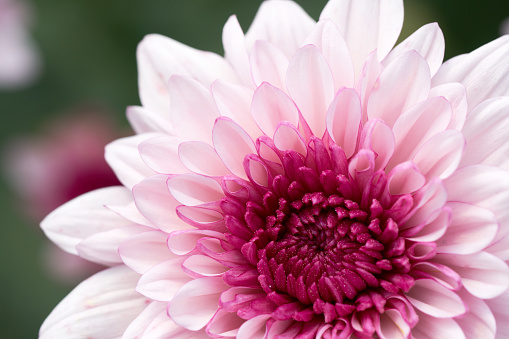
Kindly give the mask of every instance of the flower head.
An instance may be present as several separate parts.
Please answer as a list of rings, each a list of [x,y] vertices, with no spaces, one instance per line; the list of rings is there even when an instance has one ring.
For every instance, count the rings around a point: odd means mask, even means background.
[[[509,37],[503,37],[472,52],[443,63],[444,38],[437,24],[425,25],[393,49],[403,22],[403,1],[330,0],[316,24],[294,1],[265,1],[245,36],[234,16],[227,21],[223,33],[224,57],[198,51],[157,35],[145,37],[138,49],[140,95],[143,107],[129,107],[127,115],[138,135],[109,144],[105,157],[125,187],[97,191],[81,197],[51,213],[42,224],[48,236],[69,251],[112,267],[82,283],[52,312],[41,329],[42,337],[53,337],[63,333],[81,333],[91,336],[155,337],[326,338],[494,337],[509,330],[504,302],[508,297],[509,271],[507,264],[509,182],[506,147],[509,101]]]

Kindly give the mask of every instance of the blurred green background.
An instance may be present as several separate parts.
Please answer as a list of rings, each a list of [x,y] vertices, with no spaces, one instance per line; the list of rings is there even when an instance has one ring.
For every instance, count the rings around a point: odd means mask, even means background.
[[[30,4],[33,8],[33,22],[31,33],[41,53],[43,66],[41,75],[35,83],[27,88],[0,92],[0,150],[15,136],[41,133],[41,128],[50,120],[79,105],[90,104],[103,106],[121,131],[129,128],[124,116],[125,106],[138,104],[135,50],[138,42],[148,33],[160,33],[197,48],[222,54],[221,35],[223,24],[231,14],[236,14],[245,31],[254,17],[260,1],[220,0],[189,0],[185,1],[153,0],[138,1],[130,0],[33,0]],[[72,286],[56,282],[42,268],[40,255],[45,239],[35,222],[26,217],[5,177],[0,177],[0,215],[2,219],[0,230],[0,338],[35,338],[41,323],[54,306],[69,292]],[[509,1],[495,0],[406,0],[403,38],[425,23],[438,21],[446,37],[446,59],[455,55],[468,52],[498,37],[500,24],[509,14]],[[297,0],[302,6],[316,20],[326,0]]]

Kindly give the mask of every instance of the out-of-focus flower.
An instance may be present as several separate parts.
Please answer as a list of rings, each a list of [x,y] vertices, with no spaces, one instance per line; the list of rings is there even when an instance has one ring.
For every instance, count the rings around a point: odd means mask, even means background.
[[[52,122],[47,131],[42,136],[20,137],[8,146],[4,164],[12,188],[20,200],[21,212],[37,222],[55,208],[80,195],[95,189],[119,184],[117,178],[104,160],[104,146],[118,136],[111,121],[94,109],[81,109],[67,116],[62,117]],[[50,273],[60,281],[73,283],[96,272],[103,267],[62,251],[51,244],[42,255]]]
[[[17,0],[0,0],[0,89],[14,89],[31,84],[34,81],[40,70],[40,60],[38,52],[33,41],[29,34],[28,29],[30,10],[25,2]]]
[[[106,148],[106,158],[124,186],[87,193],[54,211],[41,224],[47,235],[66,251],[112,267],[83,282],[54,309],[41,328],[42,339],[65,336],[143,338],[199,338],[203,337],[284,338],[492,338],[509,335],[508,287],[509,197],[508,149],[509,101],[509,36],[505,36],[469,53],[443,63],[444,39],[438,24],[425,25],[393,49],[403,22],[402,0],[330,0],[316,24],[294,1],[265,1],[245,36],[233,15],[223,29],[224,56],[198,51],[159,35],[147,36],[138,48],[139,84],[142,107],[129,107],[127,115],[138,135],[113,142]]]
[[[509,17],[505,19],[500,26],[500,34],[503,35],[509,34]]]

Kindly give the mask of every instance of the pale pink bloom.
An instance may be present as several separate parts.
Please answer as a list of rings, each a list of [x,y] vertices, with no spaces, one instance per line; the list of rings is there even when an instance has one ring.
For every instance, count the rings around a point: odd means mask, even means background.
[[[13,89],[28,85],[34,81],[40,70],[40,60],[39,53],[29,33],[28,29],[31,11],[25,2],[18,0],[0,0],[0,89]]]
[[[13,192],[20,202],[18,205],[22,214],[27,216],[36,224],[55,208],[80,195],[96,189],[120,184],[104,159],[104,146],[119,136],[110,120],[96,109],[78,109],[52,121],[44,132],[36,136],[20,136],[9,144],[5,152],[4,168]],[[74,284],[104,267],[65,252],[49,243],[41,258],[49,273],[59,281]]]
[[[85,281],[55,308],[42,326],[41,337],[201,338],[206,337],[271,338],[500,338],[509,336],[509,270],[507,265],[509,236],[509,142],[509,36],[502,37],[467,55],[456,57],[443,64],[444,38],[437,24],[425,25],[393,49],[403,22],[402,0],[330,0],[316,24],[294,1],[264,1],[246,35],[233,15],[223,29],[224,57],[193,49],[163,36],[148,35],[138,47],[139,84],[142,107],[130,107],[126,113],[138,135],[113,142],[106,148],[106,158],[124,186],[99,190],[82,196],[52,212],[41,224],[47,235],[65,250],[96,262],[113,266]]]

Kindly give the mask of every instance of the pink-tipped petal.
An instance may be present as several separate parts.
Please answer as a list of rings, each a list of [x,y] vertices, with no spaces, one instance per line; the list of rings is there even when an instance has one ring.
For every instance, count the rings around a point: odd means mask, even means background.
[[[325,130],[325,125],[324,123],[328,108],[334,96],[334,80],[329,66],[324,57],[316,47],[312,45],[306,45],[298,50],[294,57],[291,59],[286,78],[287,82],[287,87],[289,92],[315,136],[322,137]]]
[[[279,123],[283,121],[288,122],[295,126],[298,126],[299,120],[299,111],[294,103],[284,92],[268,83],[263,83],[255,91],[251,108],[252,115],[256,123],[267,136],[272,137],[274,134]]]
[[[463,285],[468,292],[477,297],[483,299],[491,299],[497,297],[506,291],[509,287],[509,269],[506,263],[493,255],[486,252],[477,252],[477,253],[466,255],[459,255],[445,254],[437,256],[437,261],[452,268],[461,276]]]
[[[267,315],[259,315],[246,321],[242,326],[241,325],[237,334],[237,338],[244,338],[261,339],[265,338],[267,320],[272,316]]]
[[[377,332],[380,336],[381,339],[404,339],[408,338],[411,332],[411,328],[407,322],[403,317],[400,312],[394,309],[387,309],[380,317],[379,328],[377,328]]]
[[[267,41],[263,40],[257,40],[254,44],[250,56],[251,68],[252,76],[257,86],[260,86],[263,82],[267,82],[276,87],[286,92],[286,73],[289,63],[289,59],[279,48]]]
[[[381,120],[377,119],[372,119],[367,122],[362,131],[359,144],[361,148],[367,149],[373,151],[376,155],[375,165],[377,170],[380,169],[384,169],[393,154],[395,146],[395,141],[393,132],[391,128]]]
[[[251,48],[257,40],[265,40],[273,44],[284,52],[289,59],[300,46],[315,24],[314,20],[297,4],[291,1],[274,0],[276,1],[267,1],[262,3],[249,29],[246,34],[246,41],[248,48]]]
[[[485,101],[475,108],[468,116],[462,131],[465,137],[467,142],[464,156],[461,162],[461,166],[465,166],[475,164],[482,164],[495,166],[509,171],[509,160],[507,155],[509,152],[509,145],[507,131],[509,128],[509,118],[507,113],[509,110],[509,97],[499,97],[490,99]]]
[[[162,135],[147,140],[141,143],[138,148],[141,157],[146,164],[153,170],[158,173],[171,174],[177,174],[186,173],[187,170],[178,157],[178,148],[183,139],[177,137]]]
[[[465,140],[461,132],[454,130],[445,130],[432,137],[418,149],[412,160],[416,165],[424,176],[429,180],[434,177],[444,179],[451,175],[457,168],[462,158],[465,145]]]
[[[326,123],[327,129],[334,142],[344,150],[347,158],[351,157],[355,152],[357,144],[357,137],[359,132],[361,117],[361,105],[359,97],[355,90],[345,88],[338,93],[329,107],[326,118]]]
[[[197,331],[204,327],[212,319],[218,308],[217,302],[222,292],[228,288],[221,277],[206,277],[193,280],[184,285],[176,294],[172,300],[167,312],[173,320],[180,326],[193,331]]]
[[[167,246],[167,242],[168,234],[160,231],[151,231],[137,234],[127,239],[123,242],[121,244],[118,251],[124,263],[133,270],[141,274],[145,273],[148,270],[161,262],[175,258],[175,254],[171,253]]]
[[[204,141],[211,143],[210,134],[215,120],[219,115],[218,111],[209,89],[193,78],[180,75],[174,75],[169,79],[168,88],[171,99],[171,121],[174,128],[175,135],[187,139]]]
[[[206,329],[208,334],[212,337],[217,338],[230,337],[234,337],[237,335],[239,328],[245,321],[245,320],[241,318],[235,313],[229,312],[219,309],[209,324],[208,324]]]
[[[172,127],[168,118],[163,117],[162,115],[152,111],[144,107],[136,106],[131,106],[126,109],[126,115],[130,125],[133,129],[136,134],[148,133],[152,132],[165,133],[172,133]]]
[[[419,312],[419,321],[418,325],[412,331],[412,338],[433,339],[471,339],[466,337],[462,329],[459,325],[454,319],[448,318],[438,318]]]
[[[329,18],[336,23],[346,42],[351,54],[356,74],[358,74],[363,62],[373,50],[378,49],[379,57],[384,58],[394,45],[400,33],[403,23],[403,2],[400,0],[384,0],[376,2],[365,0],[331,0],[325,7],[320,16],[320,20]]]
[[[155,175],[146,178],[133,188],[133,193],[137,209],[154,225],[160,229],[168,233],[175,230],[188,228],[186,224],[181,221],[178,217],[175,210],[179,203],[170,193],[167,186],[168,176],[162,175]]]
[[[215,260],[207,256],[198,254],[188,257],[182,265],[185,271],[189,273],[200,277],[211,276],[221,276],[229,269]]]
[[[370,95],[379,76],[384,68],[378,60],[376,49],[369,55],[364,64],[358,77],[356,89],[360,95],[362,106],[362,123],[365,124],[368,119],[368,115],[367,110],[368,106],[368,102]]]
[[[445,49],[445,42],[443,34],[437,23],[431,23],[421,27],[392,50],[383,61],[384,65],[388,65],[394,58],[403,53],[410,50],[415,50],[422,56],[425,58],[429,66],[431,76],[433,76],[438,70],[442,63]]]
[[[405,162],[398,165],[392,169],[388,176],[389,190],[391,194],[396,195],[412,193],[418,190],[425,184],[426,180],[417,167],[411,162]]]
[[[334,79],[335,87],[335,94],[341,87],[353,87],[355,78],[352,60],[351,56],[345,41],[339,31],[337,26],[330,19],[319,21],[311,33],[303,44],[312,44],[318,48],[325,58],[331,70]]]
[[[152,138],[158,134],[147,133],[119,139],[107,145],[105,149],[105,157],[106,161],[115,173],[117,177],[124,186],[131,188],[144,178],[153,174],[155,174],[155,172],[147,166],[140,156],[138,148],[141,143]]]
[[[256,148],[250,136],[237,124],[231,120],[226,118],[220,118],[215,122],[212,132],[212,137],[215,149],[226,167],[234,174],[244,179],[247,179],[242,163],[244,158],[247,154],[256,154]]]
[[[490,211],[484,208],[478,207],[474,205],[458,202],[449,202],[448,205],[452,211],[452,217],[451,222],[446,232],[442,238],[437,241],[437,253],[464,254],[473,254],[486,248],[493,240],[498,232],[499,226],[494,214]]]
[[[415,51],[409,51],[400,55],[396,58],[384,69],[375,83],[368,100],[367,107],[367,114],[370,119],[377,118],[384,120],[388,125],[392,127],[405,110],[423,100],[428,96],[430,88],[430,72],[426,60]]]
[[[436,318],[450,318],[462,315],[467,311],[466,306],[458,295],[435,281],[430,279],[415,280],[415,284],[406,295],[407,299],[411,302],[414,307],[424,313],[432,316]]]
[[[505,337],[509,336],[509,310],[507,306],[509,303],[509,291],[507,291],[497,298],[485,301],[494,316],[496,321],[497,339],[501,339]]]
[[[90,338],[98,337],[113,338],[120,337],[128,326],[147,305],[148,300],[133,290],[139,275],[124,266],[117,266],[100,272],[81,283],[56,307],[44,322],[40,330],[39,337],[43,339],[64,338],[71,334],[75,337]]]
[[[209,202],[217,201],[221,199],[224,195],[220,185],[214,179],[196,174],[182,174],[169,179],[167,183],[171,195],[180,203],[189,206],[194,206]]]
[[[433,86],[451,82],[459,82],[465,85],[467,90],[468,104],[471,108],[476,106],[483,101],[493,97],[501,96],[505,96],[509,94],[509,65],[506,60],[509,56],[509,36],[503,36],[489,43],[466,55],[461,55],[451,59],[444,63],[433,79]]]
[[[453,129],[460,130],[463,128],[467,114],[468,109],[467,98],[467,94],[466,89],[464,85],[460,83],[447,83],[431,88],[430,92],[429,97],[436,97],[441,96],[445,98],[451,104],[452,110],[452,117],[448,129]]]
[[[277,148],[282,151],[287,150],[294,150],[299,153],[303,155],[307,153],[305,142],[303,138],[294,126],[286,123],[281,123],[276,130],[274,134],[274,143]]]
[[[189,170],[195,173],[207,176],[221,176],[229,174],[230,172],[225,166],[218,155],[215,149],[207,143],[198,141],[189,141],[189,142],[180,143],[178,151],[180,160],[187,168]]]
[[[132,223],[106,208],[105,205],[122,201],[126,203],[132,199],[130,192],[125,188],[119,186],[99,189],[80,196],[61,206],[48,215],[41,223],[41,227],[46,235],[56,244],[65,251],[77,255],[78,253],[76,247],[82,240],[92,235],[125,226],[131,225]]]
[[[459,293],[462,299],[465,301],[469,308],[469,312],[462,317],[457,318],[456,321],[462,328],[465,334],[467,339],[484,338],[496,338],[497,333],[499,334],[495,318],[486,302],[473,296],[464,290],[461,290]]]
[[[184,285],[188,282],[192,280],[192,278],[181,270],[181,266],[185,259],[185,257],[178,257],[170,260],[163,261],[154,266],[144,273],[139,280],[136,287],[137,292],[153,300],[162,301],[171,301],[176,292]]]

